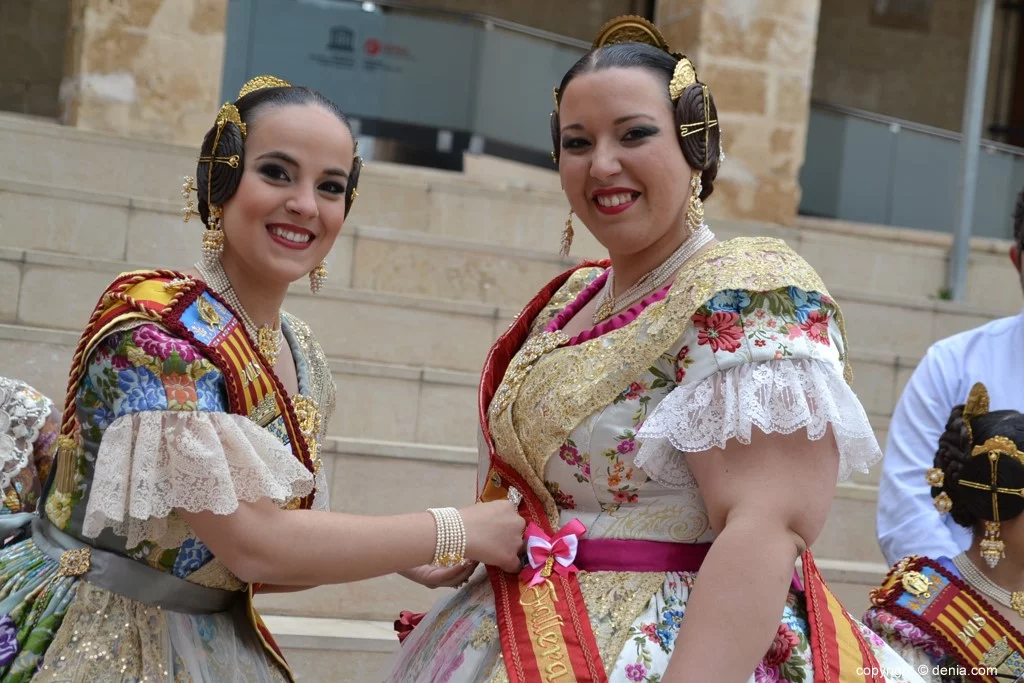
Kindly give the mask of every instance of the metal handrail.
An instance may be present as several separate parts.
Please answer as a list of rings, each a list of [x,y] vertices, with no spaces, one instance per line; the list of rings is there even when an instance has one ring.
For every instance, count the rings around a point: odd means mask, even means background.
[[[550,42],[586,50],[590,50],[591,44],[585,41],[531,27],[507,20],[481,14],[441,8],[426,7],[396,0],[373,0],[373,5],[395,9],[405,12],[430,15],[439,15],[479,24],[488,29],[495,27],[510,31],[527,35]],[[331,0],[337,2],[360,6],[364,4],[361,0]]]
[[[894,125],[907,130],[960,143],[962,139],[961,133],[916,122],[909,121],[877,113],[815,99],[811,100],[812,109],[830,112],[890,126]],[[1014,156],[1024,157],[1024,148],[1019,147],[996,141],[983,139],[979,145],[987,150],[996,151]]]

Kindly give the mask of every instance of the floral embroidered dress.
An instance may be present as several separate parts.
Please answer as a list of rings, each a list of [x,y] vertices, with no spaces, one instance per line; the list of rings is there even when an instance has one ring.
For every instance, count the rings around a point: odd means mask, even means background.
[[[830,426],[839,449],[841,479],[882,457],[864,410],[844,378],[845,341],[835,317],[836,305],[824,292],[792,287],[766,291],[755,288],[706,291],[681,336],[660,350],[641,349],[673,316],[682,315],[677,284],[661,290],[622,314],[578,335],[533,364],[510,407],[516,437],[525,452],[524,478],[542,483],[557,508],[558,527],[578,518],[587,528],[584,539],[621,539],[703,544],[715,539],[701,493],[681,454],[721,448],[734,438],[748,444],[753,429],[782,433],[805,429],[811,439],[826,438]],[[578,577],[606,673],[613,683],[659,682],[671,657],[697,574],[688,572],[583,572]],[[387,680],[397,683],[507,681],[495,617],[494,594],[485,572],[477,572],[467,585],[433,607],[405,641]],[[814,680],[804,596],[794,589],[786,602],[774,640],[751,678],[755,683]],[[574,272],[533,323],[533,334],[560,329],[599,292],[607,275],[603,268],[589,267]],[[729,260],[752,252],[759,258],[800,259],[780,242],[739,239],[719,245],[700,258]],[[592,403],[596,388],[641,356],[656,359],[646,370],[608,391],[613,400]],[[900,667],[904,663],[873,633],[860,627],[883,666]],[[495,427],[495,400],[487,416],[499,454],[508,442]],[[552,440],[550,424],[563,424],[568,436]],[[484,452],[480,478],[486,477],[488,462]],[[901,680],[918,680],[909,669]]]
[[[131,560],[151,576],[169,575],[220,594],[244,596],[248,586],[230,574],[176,512],[175,508],[229,514],[240,502],[267,497],[282,505],[317,488],[314,507],[328,509],[326,482],[314,477],[293,455],[283,430],[274,422],[265,429],[245,417],[229,413],[225,377],[198,348],[157,323],[136,321],[121,325],[102,339],[89,358],[75,398],[82,442],[72,467],[74,487],[69,494],[49,487],[43,513],[54,528],[72,538]],[[0,681],[286,681],[287,671],[264,648],[238,599],[229,610],[212,613],[181,613],[152,606],[61,571],[58,563],[42,551],[37,533],[0,551]],[[334,388],[324,354],[304,323],[286,314],[282,326],[297,369],[299,392],[322,405],[325,426],[334,404]]]
[[[0,377],[0,496],[2,500],[0,515],[34,511],[41,493],[42,485],[49,473],[59,427],[59,415],[53,409],[52,401],[24,382],[10,378]]]

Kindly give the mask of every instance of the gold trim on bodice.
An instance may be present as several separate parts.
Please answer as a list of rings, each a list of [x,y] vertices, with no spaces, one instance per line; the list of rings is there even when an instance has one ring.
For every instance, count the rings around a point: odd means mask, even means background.
[[[551,523],[558,528],[558,510],[553,497],[543,484],[543,474],[548,459],[585,418],[608,405],[676,343],[688,329],[693,314],[716,293],[723,290],[772,291],[791,286],[828,295],[825,285],[812,267],[783,242],[772,238],[737,238],[708,249],[680,271],[665,298],[648,306],[637,318],[625,326],[583,343],[565,347],[568,336],[538,331],[538,327],[513,359],[495,395],[508,397],[501,401],[493,400],[487,414],[496,452],[528,482],[542,501]],[[576,297],[594,273],[592,269],[581,269],[552,297],[552,301],[538,319],[547,320]],[[841,314],[837,308],[836,319],[842,333],[842,356],[847,382],[852,378],[846,361],[847,343]],[[541,347],[545,352],[536,358],[521,359],[519,354],[532,356]],[[545,344],[545,334],[553,342]]]

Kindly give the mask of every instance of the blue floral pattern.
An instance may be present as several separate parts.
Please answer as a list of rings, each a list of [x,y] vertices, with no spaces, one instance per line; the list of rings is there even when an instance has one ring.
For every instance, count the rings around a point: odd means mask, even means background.
[[[146,367],[135,367],[117,372],[118,387],[121,393],[113,406],[113,413],[117,417],[132,413],[148,410],[167,410],[167,399],[164,387],[160,379],[153,371]]]
[[[811,312],[815,311],[821,308],[821,295],[817,292],[809,292],[796,287],[788,287],[788,294],[795,308],[795,314],[798,322],[802,324],[806,323]]]
[[[202,541],[196,538],[188,538],[180,547],[171,572],[176,576],[183,578],[194,572],[211,560],[213,556],[211,552]]]
[[[708,301],[706,305],[709,310],[713,312],[725,311],[730,312],[740,313],[749,307],[751,302],[749,292],[742,290],[722,290],[716,294]]]
[[[228,412],[226,383],[223,376],[218,372],[208,372],[196,381],[196,389],[198,397],[198,410],[208,412]]]

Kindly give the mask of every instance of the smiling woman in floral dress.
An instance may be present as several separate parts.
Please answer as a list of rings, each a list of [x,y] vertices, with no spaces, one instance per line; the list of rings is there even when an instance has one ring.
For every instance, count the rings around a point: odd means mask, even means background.
[[[331,512],[319,452],[334,405],[335,388],[325,356],[307,324],[280,310],[290,284],[308,277],[313,293],[325,282],[327,257],[353,204],[361,164],[347,120],[337,106],[318,93],[271,77],[257,77],[244,86],[236,102],[224,104],[202,144],[196,174],[183,191],[204,222],[204,260],[189,272],[157,270],[122,274],[102,293],[74,355],[55,462],[42,495],[42,514],[0,515],[0,530],[31,535],[0,550],[0,681],[128,681],[273,683],[294,677],[252,606],[253,590],[293,590],[399,572],[430,586],[463,581],[469,569],[451,564],[462,556],[515,569],[525,524],[508,501],[379,518]]]
[[[551,132],[562,185],[573,211],[609,253],[610,263],[585,264],[556,278],[537,295],[490,351],[483,373],[479,403],[483,440],[479,486],[483,501],[511,496],[527,521],[527,564],[517,576],[493,567],[432,609],[406,638],[388,679],[394,683],[583,681],[594,682],[883,681],[881,666],[906,681],[920,680],[881,640],[852,620],[830,594],[806,551],[824,525],[837,482],[882,457],[866,414],[844,377],[848,350],[838,307],[808,264],[778,240],[742,238],[718,243],[703,220],[702,201],[709,196],[721,161],[719,119],[708,87],[698,81],[690,60],[669,51],[655,27],[628,16],[609,24],[556,90]],[[795,562],[803,554],[804,585],[794,577]]]

